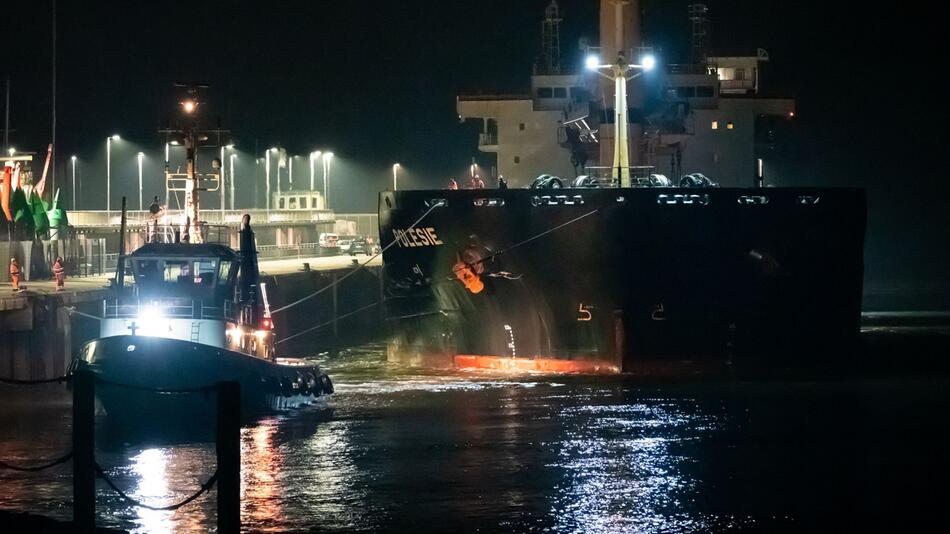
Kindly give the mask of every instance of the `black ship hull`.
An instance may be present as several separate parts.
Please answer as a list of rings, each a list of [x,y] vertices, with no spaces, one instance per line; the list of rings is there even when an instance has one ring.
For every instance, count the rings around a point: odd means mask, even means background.
[[[248,415],[287,410],[310,404],[323,394],[332,392],[332,385],[316,365],[284,365],[231,350],[180,340],[157,337],[124,335],[101,338],[86,343],[80,350],[80,362],[97,375],[96,396],[109,417],[129,421],[148,421],[156,418],[211,419],[215,412],[215,396],[213,392],[173,393],[177,391],[201,388],[223,381],[240,382],[242,414]]]
[[[838,188],[792,189],[726,189],[638,188],[626,189],[475,190],[382,192],[378,203],[381,246],[399,241],[385,251],[387,317],[393,333],[389,348],[390,359],[419,363],[558,370],[551,362],[578,362],[562,369],[636,371],[677,361],[712,362],[744,358],[762,364],[815,358],[854,343],[859,338],[867,200],[863,190]],[[461,265],[478,277],[468,289],[459,275]],[[406,231],[428,211],[414,230]]]

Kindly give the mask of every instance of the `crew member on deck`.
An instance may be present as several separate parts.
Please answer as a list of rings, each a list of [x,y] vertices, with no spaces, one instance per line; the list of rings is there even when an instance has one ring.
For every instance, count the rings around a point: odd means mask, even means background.
[[[454,178],[450,178],[448,190],[458,190],[458,184]]]
[[[11,277],[12,285],[12,290],[16,292],[20,291],[19,282],[21,274],[21,270],[16,258],[10,258],[9,272]]]
[[[498,181],[498,189],[503,190],[507,190],[508,186],[507,182],[503,176],[499,174]]]
[[[64,261],[62,257],[58,257],[55,261],[52,269],[55,280],[56,286],[56,291],[64,291],[65,274]]]
[[[475,174],[471,180],[471,189],[485,189],[485,184],[478,174]]]

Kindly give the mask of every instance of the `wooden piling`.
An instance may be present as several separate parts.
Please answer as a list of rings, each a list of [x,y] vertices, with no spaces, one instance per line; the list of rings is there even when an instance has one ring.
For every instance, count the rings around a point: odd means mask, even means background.
[[[94,396],[95,380],[91,371],[80,368],[73,374],[73,415],[72,430],[73,452],[73,519],[75,532],[92,532],[95,527],[95,484],[94,429],[95,403]]]
[[[240,488],[241,484],[240,463],[240,384],[236,382],[218,382],[217,387],[217,430],[216,435],[217,477],[218,494],[217,498],[218,532],[225,533],[236,533],[240,531],[241,524],[240,515]]]
[[[332,274],[331,282],[332,286],[332,325],[334,340],[334,344],[338,344],[339,330],[338,319],[339,315],[338,310],[338,276],[336,270]]]

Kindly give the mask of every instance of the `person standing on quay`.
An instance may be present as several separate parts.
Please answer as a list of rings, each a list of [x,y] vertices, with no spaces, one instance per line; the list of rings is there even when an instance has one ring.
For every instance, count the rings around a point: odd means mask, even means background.
[[[53,268],[53,272],[56,284],[56,291],[64,291],[65,274],[64,261],[62,257],[58,257],[54,263]]]
[[[21,270],[16,258],[10,258],[9,272],[11,277],[12,285],[12,290],[16,292],[20,291],[19,285],[19,281],[21,274]]]

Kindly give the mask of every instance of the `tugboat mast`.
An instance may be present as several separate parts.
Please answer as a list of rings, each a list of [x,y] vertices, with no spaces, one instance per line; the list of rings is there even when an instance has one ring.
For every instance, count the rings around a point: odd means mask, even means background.
[[[230,132],[219,128],[211,130],[199,130],[198,113],[201,102],[199,90],[207,89],[209,85],[192,83],[188,84],[176,83],[175,87],[185,88],[185,98],[180,102],[181,110],[184,116],[178,128],[160,130],[166,137],[184,145],[186,153],[186,171],[184,175],[169,172],[166,155],[166,191],[181,191],[185,192],[184,212],[180,228],[182,242],[204,243],[200,215],[200,190],[217,191],[221,189],[221,174],[222,162],[216,158],[212,162],[212,167],[218,172],[211,174],[201,174],[197,172],[198,158],[198,150],[202,142],[208,140],[210,133],[217,133],[220,140],[220,133]],[[202,187],[201,180],[206,178],[208,187]]]

